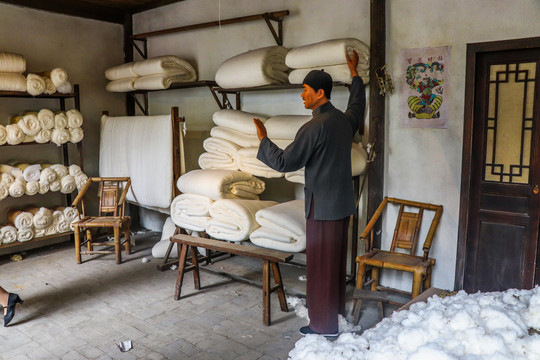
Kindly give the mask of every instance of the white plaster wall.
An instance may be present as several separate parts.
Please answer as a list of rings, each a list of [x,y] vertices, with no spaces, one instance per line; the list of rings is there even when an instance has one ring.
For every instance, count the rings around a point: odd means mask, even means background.
[[[109,110],[113,113],[124,113],[124,95],[105,92],[106,79],[103,74],[105,69],[123,61],[123,30],[121,25],[33,10],[11,5],[0,4],[0,51],[19,53],[25,56],[27,63],[27,72],[35,72],[49,70],[55,67],[61,67],[67,70],[71,82],[79,84],[81,111],[84,117],[84,134],[83,147],[84,169],[89,176],[98,176],[99,124],[102,110]],[[0,163],[7,160],[62,162],[60,152],[54,145],[13,146],[3,146],[0,150]],[[0,98],[0,124],[8,124],[10,115],[25,110],[37,110],[44,108],[59,110],[59,100]],[[10,207],[20,207],[31,203],[57,205],[62,205],[65,197],[49,194],[13,199],[7,198],[0,203],[0,223],[3,223],[6,209]],[[73,100],[67,99],[66,104],[67,109],[74,106]],[[77,161],[75,156],[72,161]]]
[[[429,202],[444,205],[444,210],[431,254],[437,261],[433,276],[433,285],[441,288],[452,289],[454,285],[460,193],[466,49],[467,43],[512,39],[538,36],[540,32],[540,2],[535,0],[520,0],[514,1],[496,0],[469,1],[465,0],[400,0],[387,2],[387,59],[397,90],[388,100],[385,168],[385,195]],[[450,116],[447,129],[420,129],[402,128],[399,123],[400,105],[399,79],[403,76],[400,53],[403,48],[417,48],[441,45],[451,45],[451,73]],[[396,276],[392,279],[382,278],[387,285],[410,290],[411,276]],[[394,222],[385,225],[386,235],[391,238]]]

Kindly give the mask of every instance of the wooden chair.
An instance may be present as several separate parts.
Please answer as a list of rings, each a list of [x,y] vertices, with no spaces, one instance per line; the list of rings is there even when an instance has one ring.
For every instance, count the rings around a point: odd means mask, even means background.
[[[73,223],[74,231],[76,258],[76,262],[81,264],[81,255],[108,254],[114,253],[113,251],[103,250],[94,250],[93,246],[109,246],[114,245],[117,265],[122,262],[121,253],[121,246],[125,245],[126,254],[131,254],[130,233],[130,217],[125,215],[125,199],[131,183],[130,177],[110,177],[106,178],[96,177],[91,177],[81,190],[71,206],[77,207],[81,205],[79,212],[82,215],[80,220]],[[99,209],[98,216],[87,216],[85,212],[84,202],[83,198],[90,187],[94,183],[99,183]],[[104,228],[108,230],[113,229],[114,241],[98,241],[102,236],[93,239],[92,230],[97,228]],[[86,230],[86,240],[81,243],[80,232]],[[81,247],[87,244],[87,251],[81,251]],[[120,239],[122,231],[124,234],[124,240]]]
[[[387,269],[409,272],[413,274],[413,281],[411,295],[411,299],[415,298],[424,290],[430,288],[432,268],[435,264],[435,259],[429,257],[429,253],[435,233],[443,210],[443,206],[394,198],[385,197],[364,230],[360,237],[366,241],[366,253],[356,258],[358,266],[353,311],[353,319],[357,324],[360,311],[361,302],[367,292],[363,290],[364,284],[364,278],[367,269],[371,269],[371,279],[367,284],[371,283],[371,291],[378,291],[380,270]],[[388,203],[400,206],[389,252],[373,248],[373,229],[386,207]],[[415,253],[423,216],[425,210],[434,211],[435,213],[422,247],[423,255],[418,257]],[[383,302],[389,302],[385,294],[378,299],[371,294],[366,300],[373,300]],[[413,208],[417,211],[412,212]]]

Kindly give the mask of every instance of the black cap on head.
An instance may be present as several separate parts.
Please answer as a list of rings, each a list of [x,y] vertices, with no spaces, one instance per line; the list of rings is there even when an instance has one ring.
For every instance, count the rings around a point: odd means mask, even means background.
[[[322,70],[311,70],[306,76],[303,81],[303,84],[305,84],[317,91],[322,88],[327,99],[330,99],[333,83],[332,77],[327,73]]]

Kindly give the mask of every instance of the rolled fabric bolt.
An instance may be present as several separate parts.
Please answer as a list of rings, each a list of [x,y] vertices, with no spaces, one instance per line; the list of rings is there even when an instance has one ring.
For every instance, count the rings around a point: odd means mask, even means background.
[[[24,195],[26,191],[26,181],[21,177],[19,178],[18,178],[11,184],[9,189],[9,193],[11,197],[20,197]]]
[[[9,186],[15,181],[15,177],[9,173],[0,173],[0,184],[6,185]]]
[[[50,187],[48,183],[47,184],[43,183],[40,180],[39,185],[39,194],[43,194],[47,193],[50,189]]]
[[[51,225],[53,222],[53,213],[51,210],[44,207],[40,207],[36,212],[34,209],[27,211],[33,213],[33,223],[35,228],[38,229],[44,229]]]
[[[12,209],[7,211],[6,218],[6,222],[13,224],[17,229],[30,228],[33,226],[33,214],[25,211],[19,210],[14,210]]]
[[[10,124],[5,126],[7,134],[6,141],[9,145],[17,145],[23,142],[24,138],[24,133],[17,124]]]
[[[49,77],[43,77],[45,84],[45,86],[44,93],[50,95],[55,93],[56,91],[56,87],[52,81]]]
[[[67,120],[67,124],[69,128],[74,128],[81,127],[83,124],[83,117],[79,110],[75,109],[71,109],[66,112]]]
[[[73,88],[71,83],[68,81],[62,85],[58,86],[57,87],[57,92],[64,94],[68,94],[73,92]]]
[[[74,128],[70,128],[68,129],[70,136],[70,140],[68,140],[72,143],[77,143],[81,141],[83,139],[84,135],[82,128],[78,127]]]
[[[0,125],[0,146],[6,144],[7,140],[7,131],[4,125]]]
[[[52,136],[52,130],[48,129],[43,129],[34,137],[34,141],[37,143],[44,144],[42,143],[47,143],[51,142]]]
[[[58,177],[58,179],[60,179],[67,175],[69,175],[69,171],[67,167],[61,164],[54,164],[50,166],[51,169],[55,171]]]
[[[27,77],[27,92],[32,95],[35,96],[40,95],[44,92],[46,87],[44,79],[40,76],[36,74],[28,74]]]
[[[0,227],[0,243],[7,244],[13,243],[17,241],[17,230],[14,226],[8,225]]]
[[[52,132],[51,138],[51,142],[55,143],[58,146],[62,145],[68,142],[69,141],[71,136],[69,131],[65,128],[55,128]]]
[[[66,70],[62,68],[53,68],[50,72],[50,78],[54,85],[57,87],[64,85],[68,82],[68,75]]]
[[[77,189],[80,191],[84,186],[87,182],[88,180],[88,176],[84,174],[82,174],[80,175],[75,177],[76,185],[77,185]]]
[[[30,228],[26,228],[22,229],[18,229],[17,234],[17,240],[20,242],[24,242],[32,240],[34,237],[34,229]]]
[[[61,181],[57,179],[58,180],[52,181],[54,182],[49,183],[49,190],[53,192],[56,192],[60,190],[61,188]]]
[[[49,166],[50,167],[44,167],[48,165],[42,165],[43,168],[40,174],[40,183],[45,184],[43,185],[48,185],[52,182],[58,179],[58,176],[55,170]]]
[[[61,178],[61,187],[60,191],[65,194],[68,194],[76,190],[77,188],[76,184],[75,179],[72,175],[67,175]]]
[[[9,196],[9,185],[4,184],[0,183],[0,200],[2,200]]]
[[[42,109],[38,112],[37,117],[42,129],[45,129],[49,130],[54,128],[55,124],[55,113],[48,109]]]
[[[38,119],[36,115],[32,114],[28,114],[26,115],[14,117],[16,118],[16,123],[19,127],[26,135],[35,136],[41,130],[41,126]]]
[[[30,196],[39,193],[40,188],[39,183],[40,182],[34,181],[30,182],[27,182],[26,185],[25,194]]]
[[[55,113],[55,117],[54,119],[55,123],[54,127],[57,129],[62,129],[67,127],[68,121],[67,115],[63,111],[59,111]]]
[[[79,176],[83,173],[80,167],[81,166],[79,166],[75,164],[70,164],[68,168],[69,172],[69,175],[71,175],[75,177]]]

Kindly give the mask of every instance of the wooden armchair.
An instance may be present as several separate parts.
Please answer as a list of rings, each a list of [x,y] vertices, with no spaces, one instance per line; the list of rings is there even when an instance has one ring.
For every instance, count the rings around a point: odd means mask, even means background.
[[[81,264],[81,255],[109,254],[114,252],[106,250],[94,250],[93,246],[107,246],[114,245],[117,265],[122,262],[121,253],[121,246],[125,245],[126,254],[131,254],[130,233],[130,217],[125,215],[125,199],[131,183],[130,177],[112,177],[106,178],[94,177],[89,179],[74,201],[72,206],[77,207],[80,205],[79,213],[82,215],[80,220],[73,223],[74,231],[76,258],[76,262]],[[85,213],[84,200],[85,194],[93,183],[99,183],[99,210],[97,216],[89,216]],[[114,240],[97,242],[101,237],[93,238],[91,230],[98,228],[113,229]],[[86,230],[86,239],[81,243],[80,232]],[[81,251],[81,247],[86,244],[87,246],[87,251]],[[121,241],[121,233],[124,232],[124,239]]]
[[[366,294],[364,290],[364,278],[367,269],[371,268],[371,278],[370,282],[372,291],[378,290],[380,269],[389,269],[413,273],[413,281],[411,295],[411,300],[431,286],[431,277],[432,269],[435,264],[435,259],[429,257],[430,248],[443,211],[443,206],[394,198],[385,197],[377,209],[361,235],[361,239],[366,240],[366,253],[356,258],[358,266],[353,312],[356,323],[360,312],[362,294]],[[400,206],[389,252],[373,248],[373,229],[386,207],[388,203]],[[422,247],[423,255],[418,257],[415,253],[423,216],[425,210],[434,211],[435,213]],[[369,299],[374,300],[373,295],[369,294]],[[381,297],[381,302],[387,297]],[[408,211],[405,211],[406,206]]]

